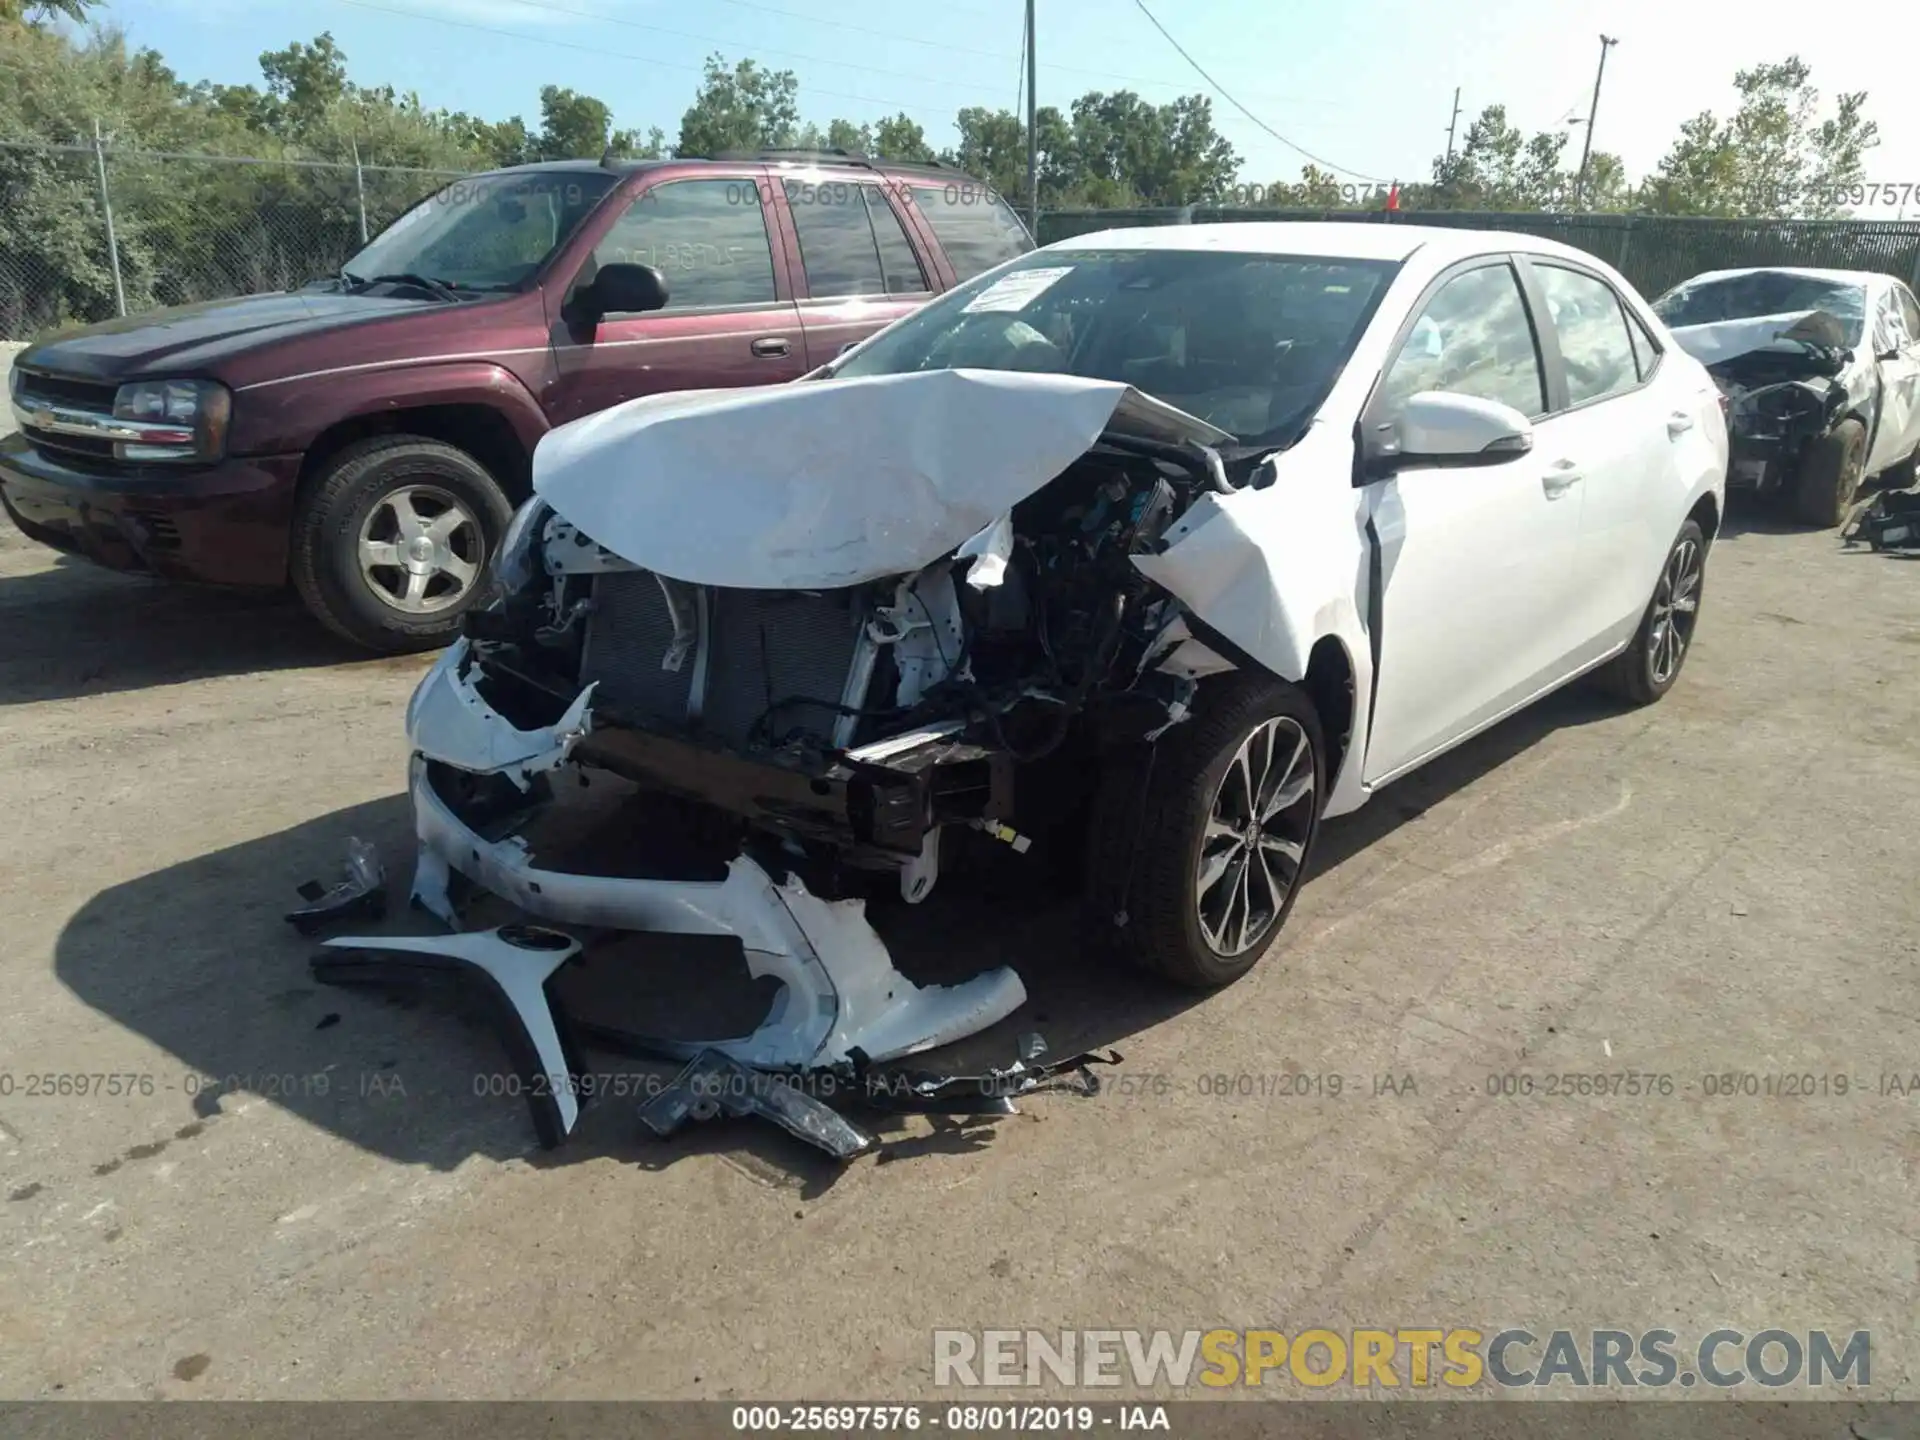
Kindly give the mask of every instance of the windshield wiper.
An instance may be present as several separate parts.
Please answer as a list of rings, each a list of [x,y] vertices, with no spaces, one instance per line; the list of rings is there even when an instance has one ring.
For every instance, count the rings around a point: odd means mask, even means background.
[[[454,303],[460,297],[448,282],[409,272],[386,273],[364,278],[353,275],[343,269],[339,274],[342,281],[350,286],[365,287],[380,283],[407,284],[426,291],[437,299]]]

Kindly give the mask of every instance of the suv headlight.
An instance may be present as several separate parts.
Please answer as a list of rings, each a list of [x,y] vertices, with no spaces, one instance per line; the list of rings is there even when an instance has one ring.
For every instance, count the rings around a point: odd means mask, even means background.
[[[119,387],[113,406],[115,457],[125,461],[212,460],[224,453],[231,419],[232,397],[227,388],[215,382],[196,380],[137,381]]]
[[[553,514],[552,508],[542,499],[534,497],[522,504],[516,512],[502,540],[493,562],[492,577],[494,592],[499,598],[516,595],[533,585],[543,572],[541,542],[547,519]]]

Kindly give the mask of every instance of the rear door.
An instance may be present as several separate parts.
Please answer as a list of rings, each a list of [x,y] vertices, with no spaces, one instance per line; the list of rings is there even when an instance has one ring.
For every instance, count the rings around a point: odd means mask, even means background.
[[[1598,274],[1562,257],[1529,256],[1521,271],[1535,297],[1535,308],[1551,322],[1543,328],[1553,413],[1539,428],[1539,455],[1582,490],[1578,583],[1566,621],[1576,643],[1568,659],[1572,667],[1596,660],[1631,633],[1645,608],[1678,526],[1692,471],[1684,464],[1691,449],[1705,442],[1699,401],[1656,382],[1662,356],[1651,336],[1632,319],[1612,285]]]
[[[780,188],[799,261],[799,312],[810,367],[825,364],[845,349],[930,299],[936,287],[882,185],[869,178],[810,174],[785,178]]]
[[[1373,621],[1378,652],[1377,688],[1364,771],[1368,784],[1388,780],[1515,704],[1561,673],[1577,639],[1569,619],[1579,594],[1580,486],[1566,481],[1561,449],[1546,432],[1549,399],[1535,321],[1513,264],[1503,255],[1463,262],[1431,286],[1404,330],[1363,421],[1370,433],[1395,424],[1400,407],[1415,393],[1442,390],[1507,403],[1536,422],[1536,449],[1501,463],[1473,467],[1408,466],[1369,484],[1368,508],[1380,555]]]
[[[666,277],[669,303],[661,311],[608,315],[593,326],[571,319],[564,303],[555,304],[548,320],[557,374],[547,408],[555,425],[633,398],[665,391],[769,384],[796,378],[806,370],[805,335],[764,200],[765,172],[758,168],[727,175],[666,179],[639,193],[608,229],[564,292],[567,296],[591,281],[599,266],[614,262],[652,264]]]
[[[989,188],[960,174],[951,180],[905,180],[905,186],[924,221],[938,241],[952,272],[951,284],[958,284],[1035,248],[1034,242],[1010,207]]]
[[[1920,444],[1920,311],[1907,287],[1895,281],[1881,295],[1874,320],[1874,342],[1882,388],[1881,416],[1868,463],[1869,473],[1876,473],[1910,456]]]

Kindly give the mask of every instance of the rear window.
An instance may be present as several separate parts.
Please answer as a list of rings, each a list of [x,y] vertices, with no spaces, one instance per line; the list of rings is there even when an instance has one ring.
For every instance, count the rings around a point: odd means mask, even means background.
[[[991,189],[964,179],[943,185],[915,185],[910,187],[916,204],[927,219],[953,267],[957,284],[970,279],[982,272],[1034,249],[1033,242],[1012,210]]]
[[[1841,322],[1849,346],[1859,346],[1865,330],[1865,285],[1788,271],[1760,270],[1729,275],[1700,277],[1677,286],[1652,304],[1655,312],[1671,328],[1821,310],[1829,311]]]

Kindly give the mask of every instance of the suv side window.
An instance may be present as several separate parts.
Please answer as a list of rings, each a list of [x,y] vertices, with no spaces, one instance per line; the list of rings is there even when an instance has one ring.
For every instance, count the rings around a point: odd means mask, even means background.
[[[593,250],[593,269],[609,263],[649,264],[660,270],[668,285],[668,312],[700,307],[745,307],[775,302],[773,251],[757,189],[751,180],[670,180],[639,195]]]
[[[1557,332],[1567,380],[1569,405],[1579,405],[1630,390],[1639,384],[1640,373],[1623,308],[1611,287],[1598,278],[1539,259],[1531,260]]]
[[[887,293],[895,295],[925,293],[932,289],[919,259],[902,223],[878,185],[863,185],[862,190],[869,212],[879,250]]]
[[[959,180],[943,185],[912,185],[910,190],[919,209],[924,214],[954,268],[956,283],[962,283],[985,271],[1035,248],[1016,216],[999,197],[978,182]]]
[[[787,179],[784,185],[812,298],[915,293],[928,287],[898,219],[874,185],[843,181],[816,182]]]
[[[1400,350],[1382,378],[1380,415],[1390,422],[1413,394],[1430,390],[1461,394],[1503,403],[1534,419],[1546,413],[1544,375],[1535,336],[1512,265],[1500,261],[1467,271],[1445,282],[1422,309]]]

